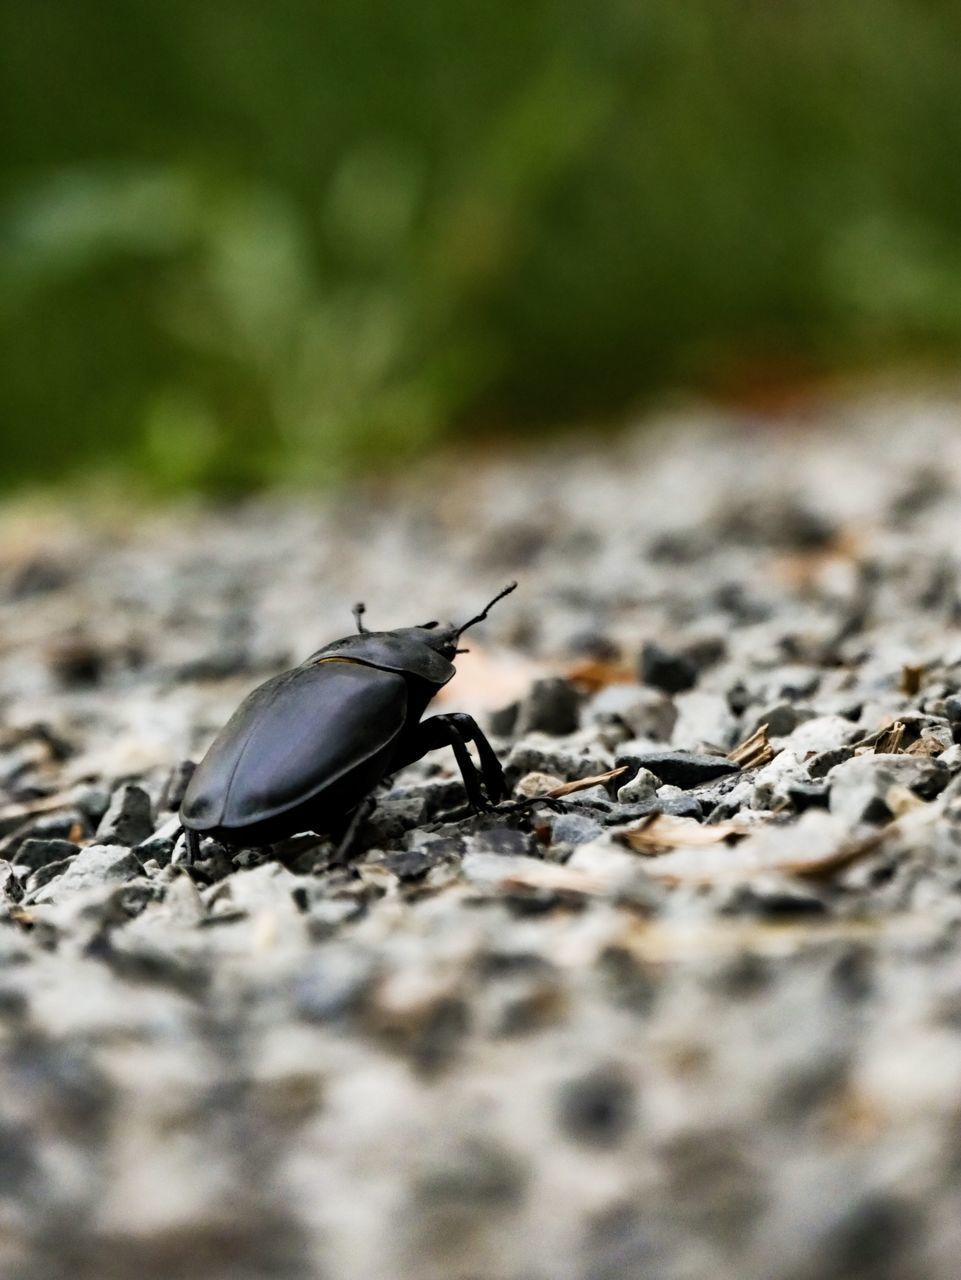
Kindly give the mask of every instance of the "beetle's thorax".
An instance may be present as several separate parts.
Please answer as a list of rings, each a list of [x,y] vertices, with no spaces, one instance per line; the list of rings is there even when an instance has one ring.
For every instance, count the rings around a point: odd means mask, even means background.
[[[448,682],[454,674],[453,658],[456,647],[455,628],[412,627],[380,632],[364,632],[333,641],[310,656],[303,665],[335,660],[359,663],[422,679],[438,687]]]

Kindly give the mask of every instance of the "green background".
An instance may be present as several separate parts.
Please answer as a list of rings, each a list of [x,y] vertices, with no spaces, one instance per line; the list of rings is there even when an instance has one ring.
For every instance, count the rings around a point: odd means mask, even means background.
[[[135,473],[162,492],[198,486],[231,493],[267,483],[325,481],[382,459],[410,458],[444,436],[616,419],[651,396],[677,387],[713,391],[917,357],[951,362],[961,343],[961,6],[950,0],[709,0],[435,3],[431,0],[161,0],[7,0],[0,10],[0,433],[5,484],[94,472]]]

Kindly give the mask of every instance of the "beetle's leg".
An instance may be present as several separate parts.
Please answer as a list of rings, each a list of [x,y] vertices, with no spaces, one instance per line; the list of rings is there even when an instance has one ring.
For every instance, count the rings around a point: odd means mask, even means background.
[[[198,832],[188,827],[184,827],[184,834],[185,842],[188,858],[188,864],[194,864],[200,860],[200,836]]]
[[[495,805],[506,797],[508,790],[502,767],[490,743],[474,719],[469,714],[457,712],[446,714],[445,718],[454,724],[465,741],[474,743],[478,752],[481,773],[489,799]]]
[[[468,751],[461,728],[455,722],[455,716],[448,714],[439,714],[419,723],[409,739],[408,748],[401,757],[392,762],[392,768],[399,768],[420,758],[429,751],[448,745],[452,747],[462,778],[469,803],[475,810],[482,810],[490,807],[481,790],[480,777]]]
[[[448,723],[444,726],[449,735],[449,744],[452,748],[460,771],[470,805],[477,810],[482,810],[490,807],[483,794],[480,785],[480,778],[463,739],[455,725]]]
[[[367,796],[354,810],[339,840],[331,861],[331,865],[340,866],[346,863],[351,855],[356,837],[360,828],[376,807],[376,803],[372,797]]]

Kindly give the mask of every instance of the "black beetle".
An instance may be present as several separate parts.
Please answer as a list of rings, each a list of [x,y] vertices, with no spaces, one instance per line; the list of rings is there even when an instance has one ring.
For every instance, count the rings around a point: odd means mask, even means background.
[[[429,702],[454,674],[459,635],[485,618],[493,605],[517,587],[511,582],[478,615],[459,627],[435,623],[374,633],[363,626],[364,605],[354,608],[358,633],[328,644],[296,667],[266,681],[247,696],[213,742],[189,781],[180,810],[188,851],[196,858],[201,835],[212,836],[229,845],[262,846],[304,831],[329,832],[347,819],[384,777],[443,745],[452,746],[471,806],[478,810],[500,802],[507,793],[503,770],[491,746],[472,716],[449,712],[420,721]],[[469,741],[477,745],[480,778],[467,749]]]

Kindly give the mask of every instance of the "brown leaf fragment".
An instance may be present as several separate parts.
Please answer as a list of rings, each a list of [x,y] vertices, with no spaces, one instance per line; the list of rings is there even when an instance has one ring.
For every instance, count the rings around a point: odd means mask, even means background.
[[[570,664],[563,673],[570,682],[585,692],[594,693],[613,684],[637,684],[636,674],[631,666],[620,660],[609,660],[586,658]]]
[[[770,743],[767,732],[768,728],[767,724],[762,724],[749,737],[745,739],[728,754],[727,758],[742,769],[754,768],[769,763],[774,757],[776,753]]]
[[[630,771],[630,766],[622,766],[600,774],[564,783],[542,794],[547,798],[560,798],[591,787],[595,785],[603,784]]]
[[[900,681],[900,691],[906,695],[911,696],[915,695],[920,691],[925,671],[925,666],[918,664],[910,664],[906,663],[902,667]]]
[[[0,807],[0,822],[22,817],[26,818],[39,814],[49,813],[58,809],[70,807],[74,802],[73,792],[61,792],[56,794],[37,798],[27,801],[10,803]]]
[[[906,727],[902,721],[896,721],[882,731],[874,745],[874,754],[894,754],[901,751],[901,745],[905,732]]]
[[[870,750],[875,753],[892,754],[898,753],[906,728],[903,722],[895,720],[891,723],[856,741],[851,745],[857,755]]]
[[[693,818],[657,813],[649,816],[621,833],[621,839],[633,849],[648,855],[655,855],[670,849],[705,847],[728,842],[746,835],[748,827],[735,821],[705,825]]]

